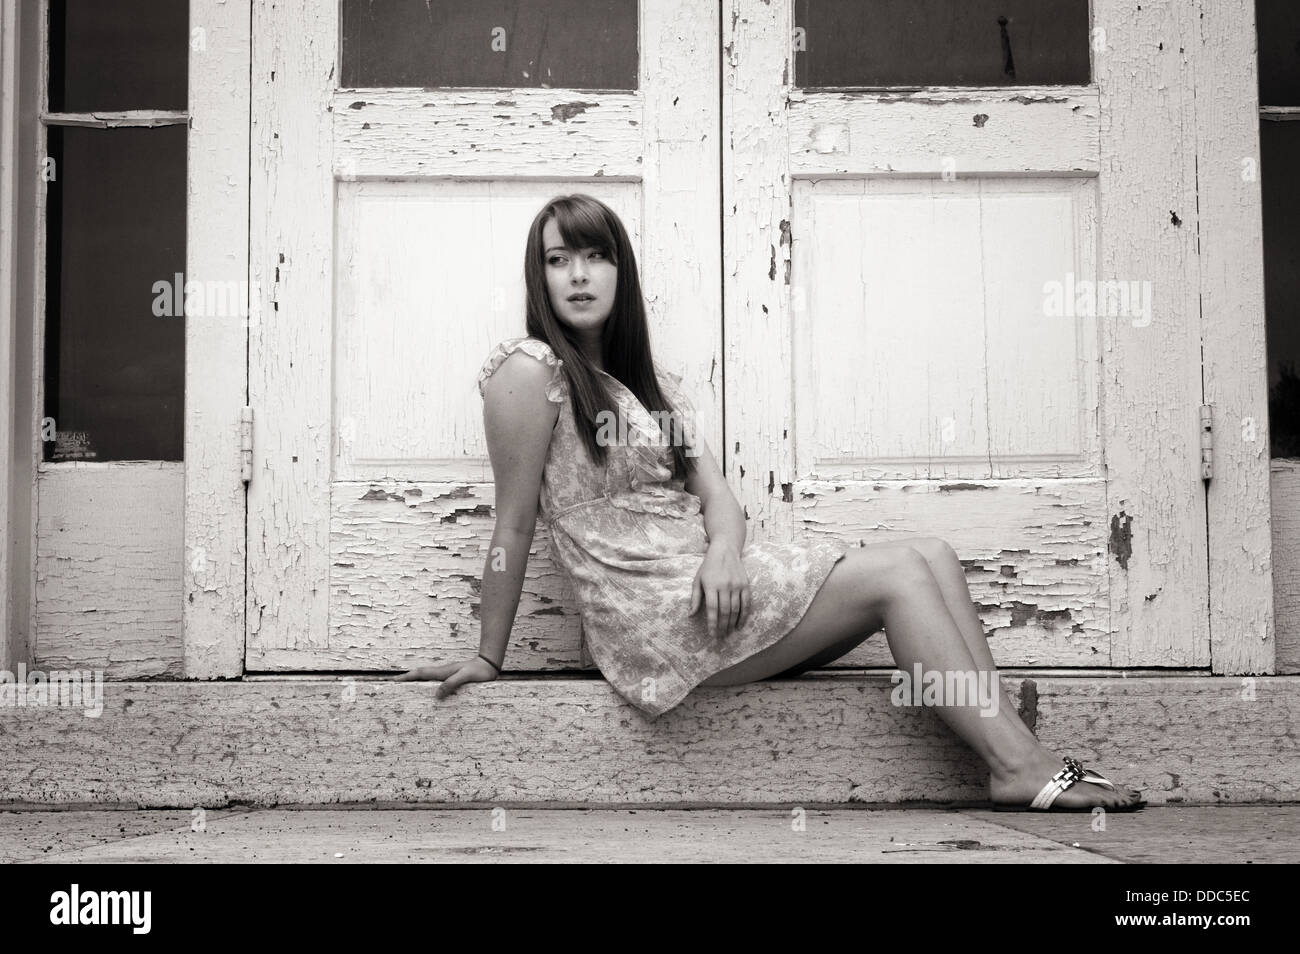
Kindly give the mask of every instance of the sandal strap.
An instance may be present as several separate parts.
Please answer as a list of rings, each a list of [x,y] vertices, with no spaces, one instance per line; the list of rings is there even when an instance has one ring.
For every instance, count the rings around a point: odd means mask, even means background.
[[[1064,757],[1065,768],[1057,772],[1032,801],[1030,807],[1036,809],[1047,809],[1052,805],[1059,795],[1080,781],[1094,781],[1086,776],[1090,774],[1108,785],[1111,784],[1096,773],[1085,769],[1079,761],[1070,757]]]
[[[1090,769],[1084,768],[1083,770],[1084,776],[1083,781],[1104,786],[1115,791],[1116,786],[1100,774]]]

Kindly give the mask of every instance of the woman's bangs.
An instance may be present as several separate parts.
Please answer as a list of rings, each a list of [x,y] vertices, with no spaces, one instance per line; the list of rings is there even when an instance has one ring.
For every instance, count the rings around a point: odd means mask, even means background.
[[[590,247],[597,249],[616,262],[618,249],[613,232],[605,218],[597,208],[575,203],[560,203],[554,208],[557,227],[563,240],[568,247],[575,250]]]

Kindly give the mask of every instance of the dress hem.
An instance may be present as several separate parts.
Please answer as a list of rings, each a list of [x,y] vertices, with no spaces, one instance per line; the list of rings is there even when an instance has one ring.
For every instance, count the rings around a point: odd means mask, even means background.
[[[697,677],[684,675],[667,657],[659,654],[675,678],[676,689],[666,695],[662,694],[654,707],[648,707],[635,701],[611,682],[611,687],[621,696],[651,721],[679,706],[705,680],[752,657],[778,643],[802,622],[813,602],[821,591],[834,568],[855,546],[824,541],[813,545],[819,547],[827,545],[839,547],[839,551],[828,565],[818,586],[809,593],[807,600],[803,603],[793,624],[777,633],[776,637],[742,659],[724,666],[713,672],[703,673]]]

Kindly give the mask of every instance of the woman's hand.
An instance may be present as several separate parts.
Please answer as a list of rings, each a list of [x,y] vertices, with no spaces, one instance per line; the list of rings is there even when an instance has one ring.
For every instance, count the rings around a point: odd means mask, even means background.
[[[749,619],[750,589],[748,578],[739,554],[732,543],[719,543],[710,545],[693,583],[690,615],[694,615],[701,605],[706,606],[710,637],[717,637],[720,622],[724,636],[743,625]]]
[[[491,664],[478,656],[464,661],[444,663],[440,665],[420,666],[392,678],[395,681],[414,681],[433,680],[442,682],[434,694],[436,698],[443,699],[452,694],[463,684],[473,682],[484,682],[496,680],[498,674]]]

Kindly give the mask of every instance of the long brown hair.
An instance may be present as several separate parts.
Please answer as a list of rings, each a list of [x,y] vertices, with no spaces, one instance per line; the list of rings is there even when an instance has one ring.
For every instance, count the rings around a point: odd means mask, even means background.
[[[525,248],[526,334],[546,342],[564,363],[563,372],[567,376],[575,425],[593,461],[605,464],[607,448],[597,441],[597,415],[602,409],[618,414],[616,401],[584,353],[570,338],[568,329],[553,313],[547,281],[543,230],[547,221],[554,218],[563,242],[572,249],[594,247],[617,266],[615,300],[601,333],[601,356],[606,371],[629,389],[649,412],[665,412],[658,419],[662,430],[680,417],[660,388],[651,351],[645,307],[634,251],[620,218],[605,203],[585,193],[555,196],[536,215],[529,230]],[[665,442],[671,444],[674,477],[683,478],[694,468],[682,442],[665,432]]]

